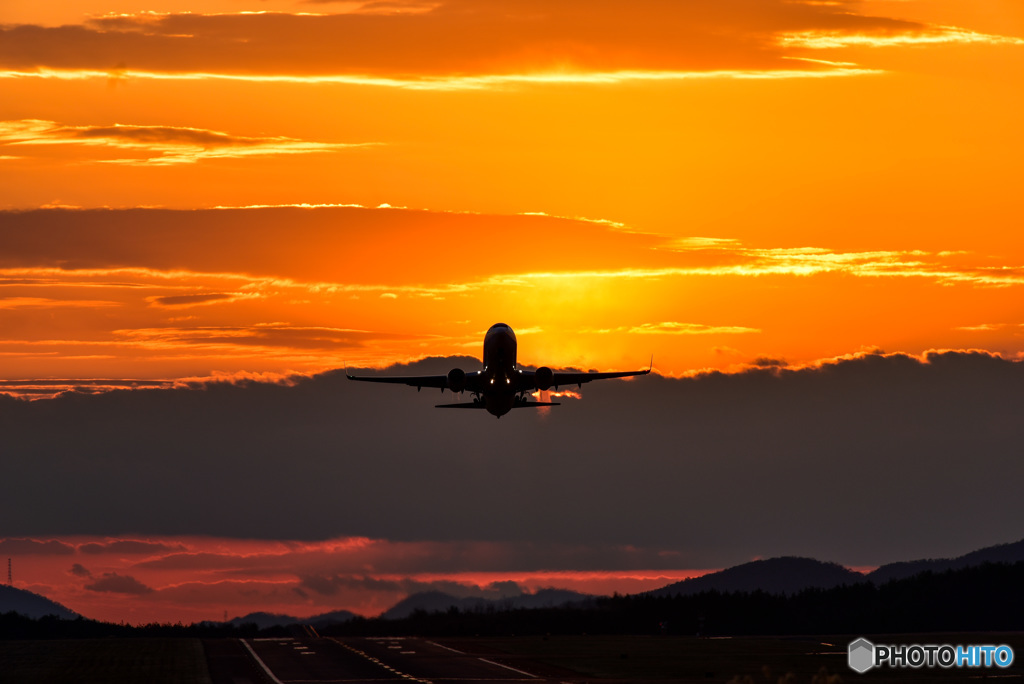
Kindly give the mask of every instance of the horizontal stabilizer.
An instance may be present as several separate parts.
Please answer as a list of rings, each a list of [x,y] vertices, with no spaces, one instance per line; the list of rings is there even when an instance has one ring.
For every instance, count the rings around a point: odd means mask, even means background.
[[[437,408],[449,408],[472,409],[484,409],[485,407],[484,403],[472,402],[467,402],[463,403],[434,405]]]

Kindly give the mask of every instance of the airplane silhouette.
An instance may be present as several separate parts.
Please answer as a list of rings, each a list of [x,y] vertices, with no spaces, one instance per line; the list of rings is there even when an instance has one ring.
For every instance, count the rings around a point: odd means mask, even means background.
[[[414,386],[419,390],[423,387],[440,388],[443,393],[446,388],[455,393],[466,391],[473,394],[473,400],[469,402],[435,405],[439,408],[484,409],[499,418],[514,408],[554,406],[560,403],[528,400],[528,395],[537,390],[543,391],[553,387],[557,390],[561,386],[577,385],[581,388],[583,383],[597,380],[650,374],[653,366],[641,371],[607,372],[556,372],[545,366],[534,371],[522,370],[516,366],[517,340],[512,328],[502,322],[488,328],[483,345],[483,370],[467,372],[455,367],[446,375],[422,376],[354,376],[346,374],[349,380],[402,384]]]

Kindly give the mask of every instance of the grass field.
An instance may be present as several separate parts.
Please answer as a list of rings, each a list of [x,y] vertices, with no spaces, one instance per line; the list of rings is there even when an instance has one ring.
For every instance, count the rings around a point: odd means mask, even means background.
[[[445,644],[466,652],[492,657],[514,666],[518,663],[529,670],[532,662],[551,667],[552,671],[538,675],[571,677],[570,671],[590,678],[623,682],[735,682],[745,684],[829,684],[859,682],[867,684],[974,681],[987,675],[1000,677],[998,681],[1024,681],[1024,634],[931,634],[875,637],[877,643],[908,644],[1009,644],[1019,657],[1007,670],[975,670],[930,668],[872,670],[864,674],[856,674],[847,666],[847,645],[854,637],[771,637],[712,639],[672,636],[564,636],[463,639],[440,639]]]
[[[83,639],[79,640],[0,641],[0,682],[8,684],[206,684],[210,682],[202,643],[196,639]]]

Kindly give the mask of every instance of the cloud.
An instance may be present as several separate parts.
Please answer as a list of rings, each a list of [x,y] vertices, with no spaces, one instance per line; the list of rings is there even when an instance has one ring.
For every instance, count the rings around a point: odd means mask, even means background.
[[[789,365],[785,360],[766,357],[759,357],[752,361],[751,365],[763,368],[772,368],[774,367],[783,368]]]
[[[468,573],[508,572],[535,573],[551,567],[591,570],[629,571],[673,568],[679,557],[666,562],[665,549],[603,544],[583,544],[565,545],[539,541],[496,542],[489,540],[459,541],[408,541],[358,537],[304,542],[263,541],[261,548],[233,549],[230,543],[217,550],[191,550],[138,561],[131,565],[134,572],[183,571],[193,576],[205,575],[234,578],[260,576],[312,578],[308,588],[327,595],[336,591],[327,584],[316,584],[326,577],[348,578],[343,582],[357,582],[353,578],[372,577],[376,580],[396,581],[416,575],[448,575]],[[405,587],[380,584],[390,590],[413,591]]]
[[[102,554],[133,555],[152,555],[183,551],[187,548],[181,544],[170,544],[138,540],[119,539],[107,542],[92,542],[81,544],[78,548],[78,552],[91,555]]]
[[[0,278],[57,282],[92,269],[118,270],[94,274],[109,283],[131,283],[140,277],[159,278],[168,286],[189,272],[221,278],[220,287],[182,295],[248,292],[244,285],[256,283],[311,286],[322,292],[361,292],[360,287],[379,293],[445,292],[449,277],[435,266],[450,257],[450,243],[471,239],[496,255],[492,260],[470,260],[460,266],[460,274],[471,281],[502,272],[521,271],[522,257],[504,243],[510,233],[525,243],[543,243],[559,256],[565,268],[610,267],[624,256],[641,256],[662,239],[652,236],[630,234],[586,221],[541,216],[497,215],[341,206],[319,207],[283,206],[179,211],[162,209],[84,210],[51,209],[0,212],[0,269],[54,267],[49,272],[0,273]],[[379,262],[382,246],[397,243],[419,258],[403,261],[400,282],[383,282]],[[293,240],[280,240],[281,225],[287,225]],[[426,285],[418,290],[407,288],[412,282]],[[580,250],[582,241],[593,248]],[[160,296],[179,293],[161,291]]]
[[[153,589],[141,583],[131,576],[124,576],[109,572],[104,574],[93,583],[85,585],[85,589],[90,591],[97,592],[134,595],[143,595],[153,593]]]
[[[90,309],[120,306],[119,302],[98,300],[65,300],[35,297],[0,297],[0,309],[47,309],[70,308],[85,308]]]
[[[89,70],[105,79],[143,74],[202,77],[226,75],[242,78],[348,77],[348,82],[407,87],[439,79],[513,76],[522,80],[573,80],[589,73],[657,78],[667,74],[762,74],[792,70],[790,58],[807,48],[796,38],[814,33],[832,35],[916,35],[944,30],[918,23],[857,14],[853,5],[756,0],[703,0],[678,4],[641,0],[625,10],[612,3],[450,0],[418,7],[416,12],[369,12],[305,15],[268,12],[236,14],[123,14],[94,18],[84,25],[47,28],[27,25],[3,27],[0,42],[0,68],[25,74],[47,70]],[[808,61],[804,74],[843,73],[843,67]]]
[[[39,540],[28,538],[7,538],[0,540],[0,555],[19,556],[39,556],[62,555],[73,555],[75,550],[73,546],[57,540]]]
[[[610,333],[622,333],[646,335],[651,334],[686,335],[725,334],[736,334],[757,333],[762,332],[758,329],[739,326],[713,326],[702,324],[667,321],[658,323],[645,323],[635,326],[624,326],[611,329],[593,330],[588,332],[605,334]]]
[[[92,578],[92,573],[86,568],[82,565],[78,563],[74,563],[70,569],[69,573],[77,577],[88,578]]]
[[[373,340],[396,339],[410,339],[416,336],[399,333],[385,333],[352,329],[306,326],[292,326],[284,324],[265,324],[250,326],[235,326],[169,327],[122,330],[114,331],[114,335],[129,342],[134,346],[155,349],[166,349],[201,346],[206,348],[221,347],[228,349],[241,347],[322,350],[344,349],[362,346]]]
[[[188,164],[210,159],[301,154],[336,151],[347,148],[365,146],[360,144],[324,143],[303,141],[284,137],[257,137],[235,136],[216,131],[184,127],[125,125],[97,126],[75,126],[40,120],[0,121],[0,145],[19,149],[60,146],[73,149],[77,148],[92,156],[93,161],[133,165],[157,165]],[[119,155],[129,151],[133,157],[109,156],[112,149]]]
[[[400,596],[405,596],[416,593],[432,591],[445,593],[460,598],[473,597],[497,599],[523,595],[523,587],[513,581],[495,582],[483,586],[470,582],[461,582],[449,580],[422,581],[410,578],[386,579],[364,576],[334,575],[332,576],[306,576],[301,579],[300,588],[324,596],[335,596],[344,591],[383,592]]]
[[[1024,45],[1024,39],[1015,37],[981,33],[957,27],[931,26],[916,31],[898,32],[878,31],[865,33],[815,30],[787,33],[779,35],[779,43],[784,46],[817,49],[831,49],[851,47],[868,47],[919,46],[948,44]]]
[[[7,393],[13,396],[26,397],[51,397],[66,392],[73,392],[83,394],[92,394],[105,392],[118,389],[134,389],[146,387],[153,388],[169,388],[175,385],[175,381],[158,381],[123,379],[65,379],[61,380],[41,379],[31,380],[0,380],[0,393]],[[11,352],[0,352],[0,355],[16,355]]]
[[[539,286],[561,280],[630,280],[678,277],[735,277],[848,275],[863,278],[923,279],[942,284],[1006,287],[1024,284],[1024,267],[998,263],[971,254],[917,250],[838,250],[819,245],[762,247],[728,239],[686,238],[673,240],[660,236],[627,232],[586,220],[530,215],[490,215],[352,207],[267,207],[184,211],[157,209],[92,210],[56,209],[0,212],[0,282],[58,285],[72,279],[123,287],[181,286],[186,277],[204,281],[178,294],[159,293],[152,303],[178,306],[228,300],[213,297],[257,297],[263,289],[305,290],[315,294],[376,293],[380,296],[435,296],[525,285]],[[559,254],[558,270],[524,270],[521,255],[502,244],[509,233],[525,244],[545,244],[550,253]],[[435,266],[450,258],[450,243],[472,238],[496,258],[461,263],[457,281]],[[400,279],[383,277],[378,258],[382,245],[399,243],[418,258],[403,261]],[[280,225],[287,224],[294,240],[280,241]],[[232,251],[215,248],[226,243],[237,246]],[[144,223],[147,231],[133,230]]]
[[[259,293],[202,293],[200,294],[178,295],[161,296],[148,298],[152,305],[167,308],[186,308],[211,304],[232,302],[242,299],[248,299],[260,297]]]
[[[645,566],[660,551],[680,551],[669,562],[676,567],[720,567],[758,555],[802,554],[856,564],[944,554],[1017,538],[1024,505],[1014,487],[1024,476],[1020,459],[1023,363],[976,351],[937,351],[922,355],[865,353],[803,367],[753,367],[733,375],[713,371],[675,380],[653,375],[630,382],[595,383],[544,420],[530,412],[514,412],[500,422],[435,411],[436,397],[401,388],[347,382],[343,373],[327,373],[291,384],[209,384],[202,388],[121,391],[27,403],[0,396],[0,424],[8,453],[33,455],[0,463],[0,515],[4,531],[28,538],[54,533],[119,535],[131,530],[144,535],[190,534],[267,539],[391,538],[407,545],[352,555],[365,565],[306,571],[305,576],[355,576],[383,572],[537,569],[555,567],[600,568],[627,547],[636,547]],[[193,566],[221,564],[225,572],[246,564],[246,558],[174,555],[152,561]],[[393,372],[443,373],[459,360],[434,359]],[[39,490],[65,502],[60,511],[39,502]],[[460,448],[467,444],[489,444],[487,451]],[[836,534],[836,530],[867,530],[870,534]],[[545,443],[543,450],[522,449],[529,443]]]

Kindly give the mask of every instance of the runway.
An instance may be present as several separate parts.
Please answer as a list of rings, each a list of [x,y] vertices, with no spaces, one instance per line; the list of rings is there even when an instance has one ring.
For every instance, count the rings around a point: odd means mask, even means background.
[[[213,684],[310,684],[319,683],[370,684],[384,682],[405,682],[423,684],[515,682],[542,684],[557,682],[493,660],[467,654],[426,639],[406,637],[384,638],[356,638],[289,637],[265,639],[249,639],[207,644],[207,654]]]

